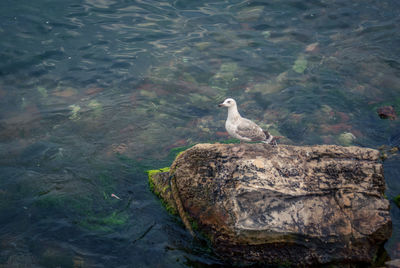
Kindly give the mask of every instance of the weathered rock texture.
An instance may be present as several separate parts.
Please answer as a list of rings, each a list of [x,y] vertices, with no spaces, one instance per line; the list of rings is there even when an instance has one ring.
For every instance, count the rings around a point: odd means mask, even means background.
[[[281,145],[277,147],[263,144],[199,144],[179,155],[171,167],[170,172],[153,176],[154,184],[164,184],[164,193],[158,193],[173,208],[176,203],[166,185],[171,177],[176,181],[176,188],[186,214],[195,222],[199,228],[211,241],[216,253],[229,262],[246,264],[253,263],[311,265],[334,263],[371,263],[380,247],[391,235],[391,221],[389,213],[389,202],[383,197],[385,186],[382,165],[379,161],[379,152],[373,149],[327,145],[304,147]]]

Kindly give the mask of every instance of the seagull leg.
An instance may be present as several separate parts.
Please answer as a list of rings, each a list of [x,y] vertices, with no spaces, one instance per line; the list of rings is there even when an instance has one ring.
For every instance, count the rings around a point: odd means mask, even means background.
[[[274,147],[278,147],[277,141],[275,139],[273,140],[271,145]]]

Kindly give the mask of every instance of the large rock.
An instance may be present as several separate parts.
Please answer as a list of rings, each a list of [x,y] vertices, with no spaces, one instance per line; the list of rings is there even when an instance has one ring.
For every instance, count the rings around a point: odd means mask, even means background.
[[[181,217],[186,217],[196,224],[201,232],[210,239],[216,253],[227,262],[246,264],[255,263],[309,265],[336,263],[371,263],[383,244],[391,235],[391,221],[389,213],[389,203],[384,197],[385,184],[382,165],[379,160],[379,152],[373,149],[327,145],[303,147],[283,145],[275,147],[263,144],[199,144],[180,154],[172,165],[169,173],[154,174],[151,179],[156,186],[156,191],[167,204],[174,208],[181,206],[184,211]],[[171,194],[171,179],[175,190],[175,195]]]

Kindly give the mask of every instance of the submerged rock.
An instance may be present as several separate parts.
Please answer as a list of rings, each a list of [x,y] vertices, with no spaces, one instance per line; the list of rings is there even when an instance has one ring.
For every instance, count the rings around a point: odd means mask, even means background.
[[[307,67],[307,61],[304,56],[305,55],[300,55],[296,60],[292,68],[294,71],[301,74],[304,73],[304,72]]]
[[[237,76],[240,71],[240,70],[237,63],[233,62],[226,62],[228,63],[223,63],[220,67],[220,69],[211,79],[210,83],[215,86],[227,86],[229,87],[233,83],[238,80]]]
[[[314,43],[307,45],[305,51],[310,52],[314,52],[317,48],[319,44],[317,41],[316,43]]]
[[[395,120],[397,117],[397,115],[395,109],[391,106],[384,106],[377,109],[377,112],[380,118],[385,119]]]
[[[52,95],[59,97],[69,98],[75,96],[77,94],[77,90],[73,88],[69,87],[68,88],[62,89],[57,89],[54,93],[53,91]]]
[[[400,259],[394,259],[396,260],[392,260],[385,263],[386,265],[386,267],[391,268],[399,268],[400,266]]]
[[[79,110],[80,112],[81,108],[79,105],[72,104],[74,105],[70,105],[69,107],[71,110],[71,115],[69,117],[70,120],[77,121],[80,119]]]
[[[101,103],[96,100],[92,100],[88,103],[88,107],[91,109],[94,116],[94,117],[98,117],[102,115],[102,113],[103,107]]]
[[[340,134],[338,138],[338,142],[339,141],[341,145],[348,146],[350,146],[356,139],[355,135],[353,133],[349,132],[345,132],[341,134]]]
[[[41,96],[45,98],[49,97],[48,96],[47,89],[45,87],[39,86],[38,85],[37,89]]]
[[[178,211],[186,226],[188,220],[209,239],[216,253],[228,263],[243,264],[261,263],[266,264],[315,265],[335,263],[370,263],[375,259],[378,251],[391,234],[391,221],[389,211],[389,202],[384,197],[385,184],[382,165],[379,161],[379,152],[373,149],[327,145],[303,147],[282,145],[276,147],[262,144],[199,144],[178,155],[168,172],[153,173],[149,177],[154,189],[170,210]]]

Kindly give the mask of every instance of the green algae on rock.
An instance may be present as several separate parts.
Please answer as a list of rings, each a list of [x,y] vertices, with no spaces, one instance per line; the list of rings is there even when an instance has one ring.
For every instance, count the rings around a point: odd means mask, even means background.
[[[300,55],[296,60],[292,68],[293,68],[294,71],[301,74],[301,73],[305,73],[304,72],[307,67],[307,63],[308,63],[304,56],[305,55]]]
[[[71,110],[71,115],[69,117],[70,120],[77,121],[80,119],[79,110],[80,112],[81,108],[79,105],[72,104],[74,105],[70,105],[69,107]]]
[[[393,200],[398,207],[400,208],[400,194],[396,196],[395,196]]]
[[[342,145],[345,146],[349,146],[353,144],[353,143],[356,139],[355,135],[350,132],[345,132],[341,134],[340,134],[338,138],[338,142]]]
[[[48,96],[47,90],[46,88],[42,86],[38,86],[37,89],[41,96],[45,98],[49,97]]]
[[[174,215],[178,215],[177,210],[175,203],[173,199],[171,188],[169,180],[169,175],[170,167],[166,167],[161,169],[149,170],[147,171],[150,190],[157,196],[159,197],[163,205],[169,213]]]
[[[171,169],[167,168],[156,170],[148,170],[149,178],[149,182],[150,188],[160,199],[162,203],[169,213],[173,215],[179,215],[183,223],[187,229],[194,238],[195,235],[193,229],[198,227],[197,223],[186,213],[184,209],[178,192],[175,178],[169,176]]]

